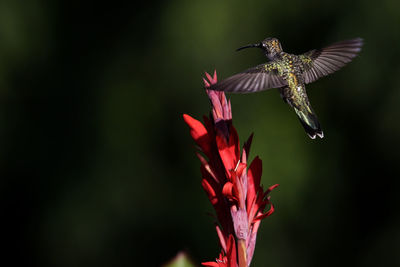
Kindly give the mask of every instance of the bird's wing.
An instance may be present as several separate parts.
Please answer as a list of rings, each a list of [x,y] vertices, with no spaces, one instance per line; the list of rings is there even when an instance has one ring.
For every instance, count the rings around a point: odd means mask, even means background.
[[[265,90],[272,88],[278,88],[287,85],[287,83],[284,79],[279,76],[274,64],[272,63],[267,63],[265,64],[261,64],[255,67],[249,69],[245,71],[232,76],[215,84],[210,86],[208,89],[235,93],[250,93]]]
[[[363,44],[363,40],[361,38],[357,38],[336,43],[324,48],[320,49],[315,49],[301,55],[300,54],[300,59],[302,60],[305,70],[303,75],[305,83],[309,83],[313,82],[322,77],[330,74],[338,70],[352,60],[357,54],[360,51]]]

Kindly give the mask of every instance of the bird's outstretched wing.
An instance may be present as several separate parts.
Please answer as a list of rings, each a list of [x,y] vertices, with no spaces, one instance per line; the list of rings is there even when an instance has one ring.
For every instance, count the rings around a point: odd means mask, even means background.
[[[324,48],[320,49],[315,49],[301,55],[300,54],[300,58],[304,65],[305,71],[303,75],[305,83],[309,83],[313,82],[322,77],[330,74],[338,70],[352,60],[357,54],[360,51],[363,44],[363,40],[361,38],[357,38],[336,43]]]
[[[232,76],[215,84],[210,86],[208,89],[235,93],[250,93],[265,90],[272,88],[278,88],[287,85],[287,82],[279,76],[277,71],[271,63],[265,63],[249,69],[245,71]]]

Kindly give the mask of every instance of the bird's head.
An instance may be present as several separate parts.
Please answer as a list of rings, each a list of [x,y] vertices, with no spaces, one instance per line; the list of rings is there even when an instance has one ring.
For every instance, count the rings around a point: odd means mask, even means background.
[[[255,47],[260,48],[262,49],[267,57],[272,60],[278,53],[282,52],[282,48],[280,43],[278,39],[276,38],[266,38],[261,42],[256,44],[252,44],[241,47],[236,50],[238,51],[247,48]]]

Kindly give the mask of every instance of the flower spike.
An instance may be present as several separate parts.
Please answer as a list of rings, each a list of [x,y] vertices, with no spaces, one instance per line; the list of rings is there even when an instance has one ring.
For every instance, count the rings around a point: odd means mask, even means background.
[[[277,185],[270,186],[265,192],[260,184],[262,171],[262,163],[258,156],[248,165],[248,161],[253,135],[252,133],[241,150],[238,134],[232,123],[232,117],[231,102],[226,97],[223,91],[207,90],[209,86],[217,83],[217,74],[215,70],[212,76],[206,72],[203,80],[206,91],[212,106],[210,118],[204,117],[204,124],[188,115],[183,115],[184,120],[189,127],[191,135],[198,147],[197,156],[201,162],[202,186],[215,210],[218,221],[216,229],[222,250],[215,262],[202,262],[203,266],[220,267],[246,267],[250,265],[254,252],[257,233],[262,219],[271,215],[274,211],[274,207],[270,202],[269,194]]]

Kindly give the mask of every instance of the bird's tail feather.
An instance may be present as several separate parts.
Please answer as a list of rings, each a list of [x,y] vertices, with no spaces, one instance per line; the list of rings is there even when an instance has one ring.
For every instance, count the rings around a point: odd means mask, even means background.
[[[316,116],[313,112],[306,111],[297,109],[298,108],[294,107],[296,113],[300,121],[306,132],[311,139],[315,139],[317,136],[323,139],[324,135],[319,122]]]

